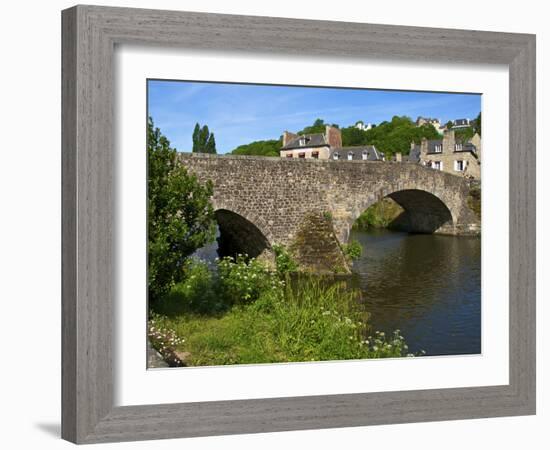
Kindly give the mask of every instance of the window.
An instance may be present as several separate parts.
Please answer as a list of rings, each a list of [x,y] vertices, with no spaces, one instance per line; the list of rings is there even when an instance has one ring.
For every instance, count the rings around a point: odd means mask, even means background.
[[[353,160],[353,152],[348,152],[347,159],[349,160]]]
[[[340,153],[337,152],[333,153],[333,158],[334,160],[338,160],[339,158],[339,154]]]
[[[293,158],[293,154],[291,153],[287,153],[286,156],[286,158]]]
[[[443,170],[443,165],[441,161],[435,161],[432,163],[432,167],[437,170]]]
[[[455,171],[460,171],[460,172],[464,171],[465,167],[465,161],[461,160],[457,160],[459,161],[455,161]]]
[[[436,144],[434,147],[434,152],[437,153],[442,153],[442,144]]]
[[[301,146],[305,146],[306,142],[306,139],[304,138],[300,138],[299,141],[299,145]]]
[[[463,146],[462,143],[456,143],[455,146],[455,151],[461,151],[463,150]]]
[[[315,159],[318,159],[319,157],[319,153],[318,151],[314,151],[313,153],[312,151],[311,157]]]
[[[362,158],[363,160],[367,160],[368,158],[368,153],[365,149],[362,153]]]
[[[305,154],[304,152],[300,152],[298,155],[299,158],[303,159],[305,158]]]

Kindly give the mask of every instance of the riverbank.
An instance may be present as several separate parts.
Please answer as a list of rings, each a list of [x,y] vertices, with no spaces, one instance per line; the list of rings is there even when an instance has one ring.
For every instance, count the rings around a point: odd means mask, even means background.
[[[149,338],[154,348],[164,355],[171,366],[200,366],[356,359],[406,356],[408,348],[400,334],[370,333],[369,315],[360,300],[361,291],[349,288],[345,282],[324,283],[317,277],[298,278],[292,281],[288,273],[270,272],[255,261],[231,261],[227,259],[218,262],[218,276],[204,263],[196,261],[189,267],[185,282],[176,285],[167,297],[151,307],[149,326]]]

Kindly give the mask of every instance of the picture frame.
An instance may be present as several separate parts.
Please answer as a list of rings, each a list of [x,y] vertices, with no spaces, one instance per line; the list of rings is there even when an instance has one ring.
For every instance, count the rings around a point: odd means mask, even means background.
[[[77,443],[91,443],[281,431],[536,414],[535,347],[535,35],[319,21],[92,6],[76,6],[62,11],[62,438]],[[114,123],[113,54],[118,44],[141,44],[202,50],[226,50],[272,54],[313,55],[324,58],[372,58],[506,65],[509,70],[510,215],[509,340],[509,385],[477,387],[183,403],[152,405],[114,406],[113,341],[114,287],[117,268],[113,257],[115,196],[114,191]],[[331,39],[325,39],[322,25],[331,28]]]

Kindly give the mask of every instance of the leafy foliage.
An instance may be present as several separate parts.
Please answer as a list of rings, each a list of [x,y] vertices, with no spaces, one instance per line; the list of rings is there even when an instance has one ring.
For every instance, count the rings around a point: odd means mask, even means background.
[[[210,132],[207,125],[205,125],[201,128],[199,124],[200,123],[196,123],[193,133],[192,138],[193,143],[192,152],[197,153],[204,153],[217,154],[214,133]]]
[[[422,138],[433,139],[438,139],[440,135],[432,124],[425,124],[419,127],[408,117],[404,116],[394,116],[391,121],[382,122],[378,126],[364,132],[364,140],[358,144],[350,143],[344,138],[346,135],[343,131],[343,145],[362,145],[367,144],[374,145],[377,149],[385,154],[388,159],[392,155],[398,152],[405,154],[409,154],[411,141],[419,144]]]
[[[366,230],[370,228],[382,228],[389,227],[394,220],[404,211],[402,207],[389,197],[386,197],[367,208],[357,219],[352,228],[359,230]]]
[[[466,142],[470,140],[474,135],[475,133],[473,128],[471,127],[464,127],[466,128],[462,128],[454,130],[455,138],[456,141]]]
[[[482,133],[482,129],[481,126],[482,122],[481,115],[481,111],[476,118],[472,120],[471,126],[472,126],[474,133],[478,133],[481,137]]]
[[[323,119],[317,118],[311,126],[308,126],[304,128],[304,129],[297,132],[298,135],[305,134],[309,134],[324,133],[326,130],[326,126],[330,124],[325,123]],[[330,125],[339,129],[339,125],[335,124]]]
[[[362,254],[362,250],[363,250],[361,245],[357,240],[353,240],[348,243],[349,244],[344,244],[343,247],[344,254],[350,259],[352,260],[356,260],[360,258]]]
[[[278,157],[280,154],[280,150],[282,146],[282,140],[281,139],[277,140],[269,140],[255,141],[249,144],[242,145],[234,149],[231,153],[238,155],[245,155],[268,156],[273,156]]]
[[[279,288],[280,280],[276,277],[262,264],[253,258],[248,259],[246,255],[238,255],[236,259],[229,257],[222,258],[218,263],[219,283],[219,291],[227,304],[233,305],[250,303],[257,300],[261,294],[267,291],[275,291]]]
[[[186,258],[197,249],[214,240],[215,234],[215,226],[213,210],[210,199],[213,189],[211,183],[201,185],[195,176],[189,174],[184,166],[178,161],[176,151],[170,147],[168,139],[155,126],[149,117],[147,143],[148,175],[148,285],[150,301],[155,301],[168,292],[175,283],[183,279],[183,269]]]
[[[273,250],[275,254],[275,260],[277,273],[281,276],[294,272],[298,271],[298,264],[293,258],[285,247],[281,245],[273,245]]]

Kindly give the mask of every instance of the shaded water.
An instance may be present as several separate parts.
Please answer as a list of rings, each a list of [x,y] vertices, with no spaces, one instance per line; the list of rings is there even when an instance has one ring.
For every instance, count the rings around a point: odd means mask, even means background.
[[[351,239],[359,240],[363,247],[363,256],[353,264],[354,275],[353,284],[361,288],[366,308],[371,314],[370,323],[374,330],[390,332],[398,328],[405,339],[411,352],[426,351],[426,355],[476,354],[481,352],[481,242],[479,238],[400,233],[384,230],[367,231],[352,231]]]

